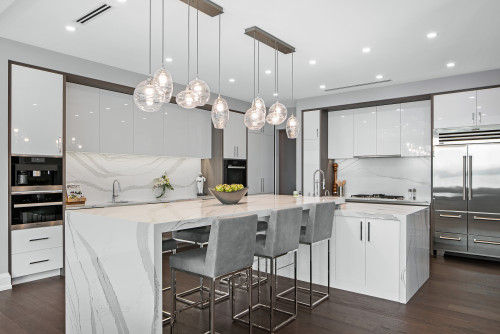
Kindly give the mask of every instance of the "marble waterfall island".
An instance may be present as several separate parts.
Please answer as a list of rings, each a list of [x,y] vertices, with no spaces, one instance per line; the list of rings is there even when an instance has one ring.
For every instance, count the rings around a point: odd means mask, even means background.
[[[161,249],[163,233],[190,228],[211,225],[216,218],[256,213],[260,216],[269,215],[272,209],[300,206],[306,209],[317,202],[332,201],[338,204],[344,203],[343,198],[322,198],[264,195],[252,195],[244,198],[238,205],[223,205],[214,199],[184,201],[178,202],[73,210],[66,211],[65,231],[66,277],[66,334],[79,333],[162,333],[162,254]]]

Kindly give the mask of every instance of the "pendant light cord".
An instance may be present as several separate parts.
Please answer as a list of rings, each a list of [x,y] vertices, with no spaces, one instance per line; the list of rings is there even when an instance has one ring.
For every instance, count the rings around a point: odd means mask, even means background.
[[[278,94],[277,99],[279,98],[279,53],[277,49],[276,50],[276,89]]]
[[[188,62],[187,80],[187,84],[189,85],[189,80],[190,74],[189,76],[190,68],[190,45],[189,41],[190,33],[190,0],[188,0],[188,34],[187,38],[188,50],[188,59],[187,64]]]
[[[278,100],[278,96],[277,81],[277,56],[276,41],[275,44],[275,55],[274,59],[275,71],[275,88],[276,100]]]
[[[197,3],[197,8],[196,27],[196,49],[197,53],[196,58],[197,63],[196,66],[196,77],[198,77],[199,73],[199,32],[199,0]]]
[[[152,32],[151,23],[152,11],[151,7],[152,0],[150,0],[149,3],[149,76],[151,76],[151,52],[152,54],[151,47],[151,43],[152,45],[151,38],[151,30]]]
[[[218,79],[219,83],[219,98],[221,94],[221,14],[219,14],[219,55],[218,59],[219,73]]]
[[[293,103],[294,99],[294,52],[292,52],[292,78],[291,82],[292,88],[292,105],[294,102]]]
[[[165,0],[162,0],[162,53],[161,51],[162,57],[162,62],[161,62],[164,68],[165,63],[164,50],[164,30],[165,32],[164,25],[164,4]]]
[[[255,64],[256,60],[256,40],[255,31],[254,33],[254,44],[253,64],[253,82],[254,80],[253,90],[254,100],[256,96],[256,94],[255,96],[256,88],[256,68]]]
[[[258,70],[257,71],[257,95],[260,96],[260,40],[258,43],[257,52],[258,56],[256,57],[258,58],[257,63]]]

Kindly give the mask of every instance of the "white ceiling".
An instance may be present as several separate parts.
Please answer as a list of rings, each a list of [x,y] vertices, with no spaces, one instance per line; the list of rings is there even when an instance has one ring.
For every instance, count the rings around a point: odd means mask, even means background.
[[[295,99],[328,94],[318,88],[322,84],[329,88],[375,81],[376,74],[381,74],[393,84],[500,68],[500,1],[496,0],[308,0],[216,0],[225,10],[222,19],[222,94],[244,100],[251,100],[253,94],[252,39],[244,34],[244,28],[258,26],[295,47]],[[105,1],[114,7],[100,17],[82,26],[73,21],[102,4],[103,0],[1,0],[0,5],[0,36],[67,54],[137,72],[148,73],[148,0]],[[168,66],[176,83],[187,84],[187,6],[179,0],[165,0],[166,12],[166,38],[165,55],[174,59]],[[200,77],[209,83],[213,91],[217,91],[217,38],[218,20],[200,13]],[[272,102],[274,89],[274,68],[273,49],[261,45],[261,94],[268,103]],[[161,0],[153,0],[153,67],[159,67],[161,58]],[[280,55],[280,98],[289,103],[291,96],[291,55]],[[195,12],[193,9],[191,50],[195,51]],[[439,36],[431,41],[425,35],[432,31],[438,32]],[[65,30],[67,24],[74,24],[78,31],[71,33]],[[370,47],[372,51],[368,55],[361,52],[362,47]],[[446,64],[452,61],[457,65],[447,69]],[[196,64],[194,51],[191,58],[191,65]],[[317,65],[309,65],[310,59],[316,59]],[[273,71],[270,76],[263,73],[268,69]],[[228,78],[235,78],[235,83],[229,83]],[[190,75],[194,77],[195,65]]]

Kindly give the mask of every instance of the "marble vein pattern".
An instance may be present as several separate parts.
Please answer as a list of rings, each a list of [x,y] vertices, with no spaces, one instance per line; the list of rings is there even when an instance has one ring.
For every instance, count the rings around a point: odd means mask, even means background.
[[[67,152],[66,182],[80,184],[89,205],[106,203],[111,201],[113,180],[120,180],[121,190],[118,200],[135,201],[146,201],[155,200],[155,195],[152,189],[154,178],[158,177],[166,171],[175,190],[167,192],[163,198],[168,200],[194,198],[198,195],[195,180],[201,168],[201,160],[194,158],[184,158],[126,155]]]
[[[430,202],[431,198],[431,157],[412,157],[410,158],[386,158],[352,159],[338,160],[338,180],[346,180],[345,196],[348,197],[355,194],[368,194],[407,195],[409,189],[415,188],[417,193],[416,200]]]

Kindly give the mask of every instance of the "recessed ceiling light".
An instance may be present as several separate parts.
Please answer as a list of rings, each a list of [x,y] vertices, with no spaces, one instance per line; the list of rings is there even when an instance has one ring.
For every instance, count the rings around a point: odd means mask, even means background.
[[[438,34],[435,32],[430,32],[427,34],[427,38],[429,39],[433,39],[436,38]]]
[[[76,30],[76,28],[74,26],[68,25],[64,28],[68,31],[71,32],[77,31]]]
[[[167,113],[169,112],[164,112],[165,115],[169,114]]]
[[[124,119],[123,121],[122,119],[121,123],[125,123]]]
[[[91,111],[90,110],[89,114],[93,114],[95,112]]]
[[[278,93],[273,93],[273,96],[277,97],[278,95]]]
[[[109,107],[104,108],[107,110],[108,110],[112,109]]]
[[[78,117],[79,117],[79,114],[76,114],[73,116]]]
[[[229,81],[229,82],[234,83],[235,81],[235,79],[234,78],[230,78]]]
[[[315,60],[310,60],[309,63],[310,65],[314,65],[318,62]]]
[[[123,3],[127,1],[128,0],[117,0],[117,2]]]
[[[268,75],[271,74],[271,70],[266,70],[265,73],[266,74]]]
[[[37,106],[37,103],[33,103],[33,106]]]
[[[171,62],[174,60],[171,58],[166,58],[165,61],[167,62]]]
[[[376,76],[376,79],[379,80],[383,79],[383,75],[380,74]]]
[[[72,141],[75,141],[77,139],[74,137],[72,137]]]
[[[445,65],[449,68],[455,67],[455,63],[454,62],[450,62]]]
[[[326,85],[320,85],[319,88],[321,89],[325,89],[326,87]]]
[[[29,142],[29,138],[24,138],[25,143],[26,142]]]
[[[128,106],[128,103],[125,103],[124,106]]]
[[[369,47],[364,47],[362,50],[363,53],[367,53],[371,52],[371,48]]]
[[[475,99],[475,96],[470,96],[469,98],[471,99]]]

